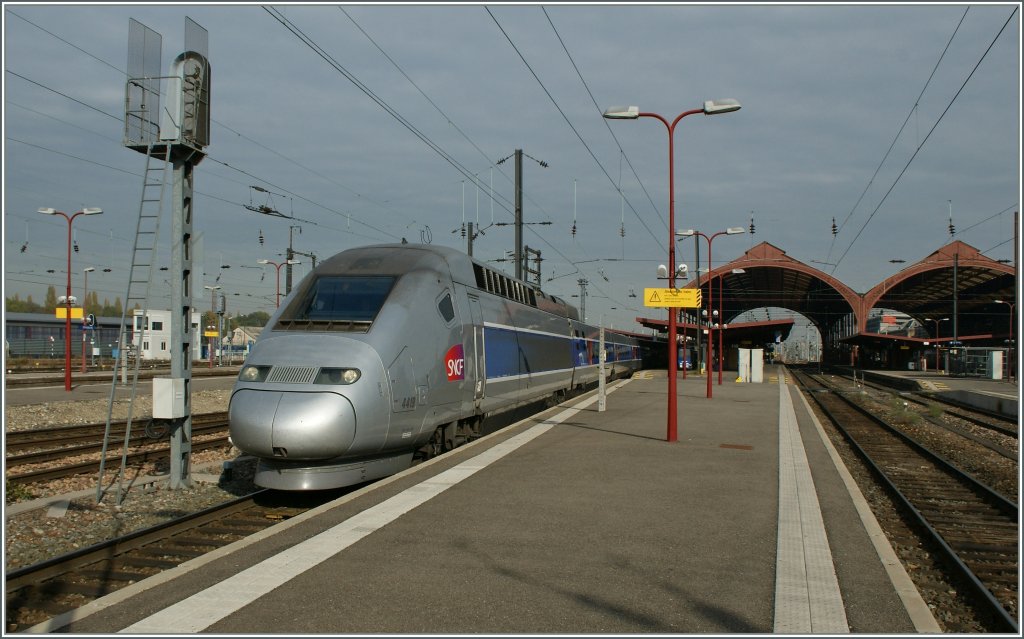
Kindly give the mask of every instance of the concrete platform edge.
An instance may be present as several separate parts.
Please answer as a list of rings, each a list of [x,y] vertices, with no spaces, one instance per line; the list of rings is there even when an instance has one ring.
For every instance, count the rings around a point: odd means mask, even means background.
[[[839,455],[803,393],[799,395],[827,451],[844,482],[862,522],[883,566],[914,625],[917,632],[925,634],[938,634],[942,631],[927,605],[907,573],[877,521],[861,491]]]
[[[76,622],[131,599],[135,595],[170,581],[233,553],[300,524],[342,504],[346,503],[412,474],[419,473],[433,465],[447,461],[443,455],[422,463],[395,475],[382,479],[342,497],[221,548],[135,583],[88,603],[82,607],[64,613],[23,631],[25,635],[57,632]],[[541,424],[566,411],[572,411],[597,401],[598,389],[589,392],[510,425],[499,431],[476,440],[457,449],[460,454],[477,447],[489,445],[493,440],[503,438],[519,430],[527,430],[529,426]],[[608,387],[607,392],[612,392],[630,380],[622,380]],[[95,491],[86,491],[91,495]]]

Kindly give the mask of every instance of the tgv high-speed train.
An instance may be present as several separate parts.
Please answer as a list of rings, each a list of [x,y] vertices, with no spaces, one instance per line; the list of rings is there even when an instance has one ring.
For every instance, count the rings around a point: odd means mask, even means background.
[[[236,448],[259,459],[255,482],[264,487],[287,490],[323,489],[350,485],[391,475],[411,466],[414,454],[430,457],[480,436],[484,418],[548,397],[559,399],[598,380],[599,328],[581,323],[575,308],[520,281],[504,275],[452,248],[405,244],[372,246],[347,250],[323,262],[297,286],[270,319],[239,374],[229,404],[230,438]],[[635,338],[605,331],[606,372],[610,378],[627,374],[640,367],[640,352]]]

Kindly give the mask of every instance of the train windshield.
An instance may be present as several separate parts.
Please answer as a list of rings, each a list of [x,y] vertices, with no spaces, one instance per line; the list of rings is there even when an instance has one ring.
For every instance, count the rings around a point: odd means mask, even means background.
[[[396,278],[385,276],[361,276],[325,275],[315,279],[280,320],[284,321],[324,323],[351,323],[368,324],[373,322],[392,288]]]

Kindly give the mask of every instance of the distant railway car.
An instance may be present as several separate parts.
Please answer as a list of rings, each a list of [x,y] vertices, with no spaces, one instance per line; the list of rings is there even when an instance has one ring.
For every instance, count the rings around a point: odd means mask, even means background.
[[[504,275],[454,249],[424,245],[379,245],[346,250],[323,262],[298,285],[270,319],[241,370],[229,403],[230,437],[236,448],[259,459],[255,480],[259,486],[287,490],[323,489],[350,485],[391,475],[410,466],[415,454],[430,457],[479,436],[484,418],[548,397],[559,399],[597,381],[599,361],[598,328],[581,323],[575,308],[522,282]],[[627,374],[640,367],[640,349],[633,337],[606,331],[606,366],[610,378]]]

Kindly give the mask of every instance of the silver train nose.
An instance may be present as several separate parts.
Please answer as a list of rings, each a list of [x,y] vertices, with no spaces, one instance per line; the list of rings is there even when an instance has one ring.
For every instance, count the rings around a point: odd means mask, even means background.
[[[331,459],[347,453],[356,436],[356,417],[354,408],[347,398],[334,392],[283,392],[275,390],[259,390],[243,388],[234,393],[229,410],[230,436],[235,445],[245,453],[260,457],[293,460]]]

